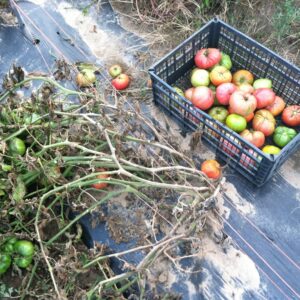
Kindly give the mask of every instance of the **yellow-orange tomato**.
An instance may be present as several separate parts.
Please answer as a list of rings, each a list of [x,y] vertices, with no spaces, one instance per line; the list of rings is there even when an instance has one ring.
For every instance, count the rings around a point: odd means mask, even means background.
[[[272,135],[275,129],[276,123],[276,121],[271,112],[265,109],[261,109],[256,112],[254,117],[253,119],[252,126],[255,131],[261,131],[265,136],[269,136]]]
[[[230,71],[224,67],[222,66],[215,66],[211,72],[210,73],[210,79],[213,85],[218,86],[223,83],[230,83],[232,79],[232,75]]]
[[[96,189],[103,189],[107,187],[108,183],[106,182],[98,182],[100,183],[96,183],[92,184],[92,187]],[[108,174],[102,173],[104,174],[100,174],[95,178],[100,179],[105,179],[109,178],[109,174]],[[104,172],[107,170],[103,169],[98,169],[95,171],[100,172]]]
[[[219,163],[215,160],[206,160],[202,163],[201,167],[201,171],[208,177],[213,179],[217,179],[220,178],[221,174],[221,167]]]
[[[252,84],[254,80],[252,73],[247,70],[239,70],[233,74],[233,77],[232,81],[234,84],[239,86],[240,85],[246,83]]]
[[[263,133],[259,131],[255,131],[246,129],[244,131],[239,134],[246,140],[254,145],[259,148],[263,146],[265,142],[265,137]]]
[[[278,116],[284,109],[286,105],[285,101],[280,97],[278,96],[276,96],[274,101],[273,104],[270,105],[265,108],[271,112],[273,116]]]

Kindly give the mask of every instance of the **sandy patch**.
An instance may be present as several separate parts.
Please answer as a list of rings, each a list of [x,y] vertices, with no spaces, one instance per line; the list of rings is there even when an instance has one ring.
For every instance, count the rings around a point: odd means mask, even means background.
[[[102,60],[104,59],[106,60],[110,59],[118,62],[121,56],[123,61],[124,59],[122,52],[123,47],[124,47],[116,37],[106,32],[100,28],[96,21],[89,15],[85,15],[79,10],[71,6],[71,4],[64,2],[58,4],[58,11],[64,18],[67,24],[76,29],[84,42],[88,45],[93,54]]]
[[[259,292],[260,286],[260,275],[253,261],[245,254],[231,245],[226,249],[226,253],[221,250],[219,245],[217,245],[209,239],[205,239],[206,249],[205,260],[209,261],[221,276],[223,283],[221,291],[226,299],[243,299],[243,294],[247,291]],[[202,282],[200,287],[204,294],[208,296],[214,283],[212,276],[206,271],[206,279]]]
[[[236,188],[232,183],[226,182],[223,189],[224,191],[224,196],[226,195],[234,206],[238,211],[245,215],[254,214],[255,214],[255,207],[245,199],[241,197]],[[224,204],[228,206],[228,205],[225,200]]]

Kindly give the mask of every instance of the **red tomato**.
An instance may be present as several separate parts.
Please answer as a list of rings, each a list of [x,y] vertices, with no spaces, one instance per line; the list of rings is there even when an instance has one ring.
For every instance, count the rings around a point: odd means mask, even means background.
[[[265,109],[261,109],[256,112],[252,123],[253,125],[253,129],[257,131],[261,131],[265,136],[269,136],[274,132],[275,128],[276,122],[273,116],[269,111]]]
[[[286,107],[283,111],[282,116],[282,120],[286,125],[291,126],[300,126],[300,105],[291,105],[293,106]]]
[[[246,129],[244,131],[239,134],[246,140],[254,145],[259,148],[262,147],[265,141],[265,137],[263,133],[259,131],[254,131]]]
[[[210,108],[214,103],[214,99],[212,91],[208,87],[204,86],[200,86],[195,88],[192,95],[192,103],[198,108],[202,110],[206,110]]]
[[[117,77],[112,80],[112,85],[118,90],[122,90],[126,89],[129,85],[130,83],[130,79],[128,75],[126,74],[121,73],[121,74],[117,76]]]
[[[108,183],[106,182],[98,182],[100,183],[96,183],[92,184],[92,187],[96,189],[103,189],[107,187]],[[103,173],[105,174],[100,174],[95,178],[101,179],[105,179],[109,178],[109,174],[107,174]],[[105,172],[106,170],[101,168],[96,170],[98,172]]]
[[[220,85],[219,85],[216,90],[216,97],[219,103],[223,105],[228,105],[229,103],[230,96],[235,92],[237,88],[234,84],[230,83],[224,83]]]
[[[238,114],[245,117],[252,113],[253,113],[257,106],[257,101],[255,97],[251,94],[246,94],[240,91],[235,91],[230,97],[229,104],[234,113]]]
[[[219,50],[215,48],[203,48],[196,53],[194,60],[197,67],[201,69],[208,69],[215,65],[219,63],[222,57],[220,50]]]
[[[256,89],[253,93],[257,101],[257,108],[260,109],[273,104],[276,96],[272,89],[268,88],[258,88],[260,89]]]
[[[221,175],[221,167],[219,163],[215,160],[207,160],[203,162],[201,166],[201,170],[205,175],[206,173],[207,177],[214,179],[218,179]]]
[[[192,88],[187,89],[184,93],[185,98],[189,100],[190,101],[192,101],[192,96],[195,88],[194,87],[190,87]]]

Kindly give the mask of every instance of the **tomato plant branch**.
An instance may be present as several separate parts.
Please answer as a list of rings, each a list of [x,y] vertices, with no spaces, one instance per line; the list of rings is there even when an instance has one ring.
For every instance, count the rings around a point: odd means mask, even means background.
[[[0,96],[0,102],[4,100],[6,98],[13,92],[19,88],[23,86],[27,83],[33,81],[39,81],[46,82],[56,87],[61,90],[64,94],[69,96],[71,95],[84,96],[88,97],[92,97],[95,95],[82,92],[80,92],[68,89],[57,83],[58,82],[47,77],[35,76],[33,76],[31,77],[26,78],[20,82],[15,84],[12,88],[8,90]]]

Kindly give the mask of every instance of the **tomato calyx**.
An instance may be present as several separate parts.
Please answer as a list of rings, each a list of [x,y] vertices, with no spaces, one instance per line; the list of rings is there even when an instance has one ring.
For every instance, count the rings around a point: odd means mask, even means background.
[[[300,114],[300,108],[295,108],[297,109],[292,110],[291,115],[293,117],[299,114]]]
[[[247,82],[247,81],[246,77],[241,77],[239,81],[240,81],[241,84]]]

